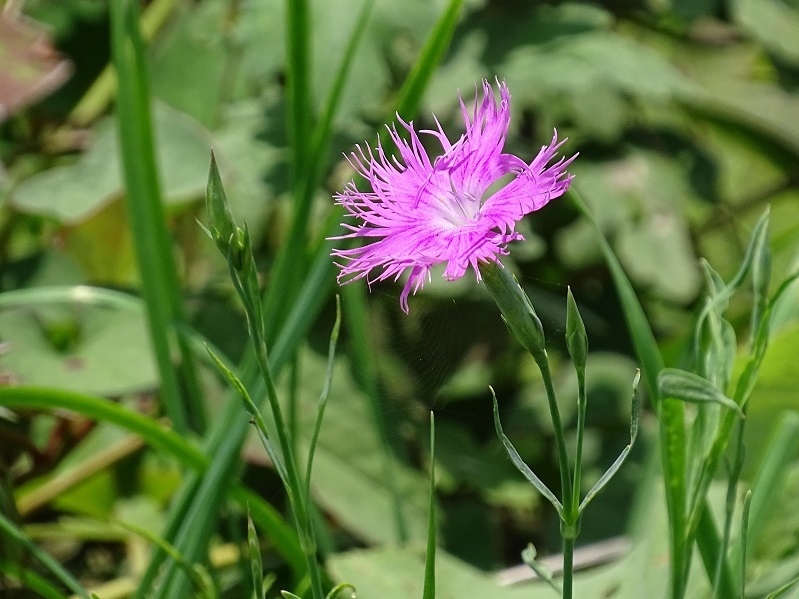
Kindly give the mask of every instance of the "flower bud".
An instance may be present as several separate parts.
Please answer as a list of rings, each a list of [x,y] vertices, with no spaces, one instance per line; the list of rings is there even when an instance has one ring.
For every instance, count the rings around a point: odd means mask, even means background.
[[[577,370],[582,371],[585,367],[588,350],[588,340],[584,324],[578,309],[570,288],[568,288],[567,295],[566,337],[567,349]]]
[[[530,300],[517,281],[504,267],[497,263],[491,263],[481,267],[481,274],[492,297],[501,311],[504,320],[514,335],[537,362],[542,359],[546,359],[545,342],[545,337],[542,325]]]

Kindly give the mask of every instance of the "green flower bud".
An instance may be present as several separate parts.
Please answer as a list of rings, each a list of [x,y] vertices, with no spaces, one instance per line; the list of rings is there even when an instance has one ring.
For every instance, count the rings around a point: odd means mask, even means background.
[[[545,337],[542,325],[531,302],[513,275],[503,267],[495,262],[481,267],[481,273],[487,288],[500,310],[507,325],[517,339],[538,362],[546,359],[545,342]]]
[[[567,297],[566,336],[567,349],[577,370],[583,370],[586,364],[588,349],[588,340],[584,324],[574,299],[570,288],[568,288]]]
[[[212,153],[206,192],[206,207],[209,218],[209,231],[219,250],[226,256],[228,255],[228,247],[236,231],[237,227],[230,210],[213,151]]]

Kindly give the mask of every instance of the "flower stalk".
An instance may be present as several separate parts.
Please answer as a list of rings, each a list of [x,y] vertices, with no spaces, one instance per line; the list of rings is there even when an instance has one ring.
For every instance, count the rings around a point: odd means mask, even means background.
[[[247,225],[240,227],[233,220],[215,160],[212,155],[206,199],[210,227],[205,230],[226,258],[232,283],[245,308],[249,336],[255,351],[256,362],[265,385],[267,398],[274,425],[268,425],[242,383],[212,354],[217,365],[241,396],[268,454],[285,487],[293,513],[301,547],[306,559],[313,599],[324,598],[321,569],[316,556],[317,546],[310,507],[310,491],[308,480],[302,479],[295,454],[295,446],[289,436],[289,430],[281,408],[268,358],[265,326],[258,279]]]
[[[574,469],[570,469],[565,440],[565,433],[555,393],[545,345],[543,330],[531,302],[514,277],[498,263],[491,263],[480,268],[486,287],[502,313],[502,317],[511,331],[534,358],[542,376],[554,429],[561,483],[561,500],[556,499],[554,495],[523,461],[501,429],[496,398],[494,396],[494,416],[498,435],[515,466],[554,506],[559,516],[563,555],[562,598],[569,599],[573,598],[574,554],[576,540],[580,532],[582,515],[590,502],[613,477],[627,458],[637,437],[639,410],[639,402],[637,390],[638,375],[633,384],[633,394],[630,442],[590,491],[580,501],[582,451],[587,405],[585,370],[588,348],[588,341],[584,325],[570,290],[567,295],[567,314],[566,335],[567,347],[575,367],[578,379],[576,448]],[[538,572],[534,557],[528,556],[527,562]]]
[[[573,598],[573,556],[583,511],[626,459],[637,434],[637,393],[634,393],[630,444],[581,502],[580,487],[583,433],[587,403],[584,374],[589,342],[571,292],[568,297],[567,346],[579,376],[577,458],[573,472],[569,464],[564,430],[550,370],[543,327],[531,302],[514,277],[502,265],[499,258],[508,254],[509,243],[523,238],[515,229],[517,221],[564,194],[572,180],[566,169],[574,157],[554,160],[562,143],[554,136],[549,146],[543,146],[531,164],[503,151],[510,120],[510,95],[506,83],[498,81],[499,103],[489,82],[484,80],[470,112],[460,99],[466,132],[453,142],[436,120],[436,130],[422,131],[440,145],[443,153],[431,159],[413,125],[397,118],[408,135],[398,133],[396,126],[387,129],[398,154],[387,153],[379,141],[376,148],[360,146],[349,158],[350,164],[372,189],[362,192],[353,179],[335,199],[356,223],[343,225],[350,231],[338,239],[364,239],[366,244],[334,250],[332,255],[340,261],[339,284],[365,278],[368,284],[407,276],[400,298],[401,310],[409,312],[408,298],[422,289],[435,265],[444,265],[443,278],[454,281],[472,269],[478,282],[484,281],[509,329],[534,359],[542,375],[555,436],[561,484],[561,499],[527,466],[502,430],[496,396],[493,405],[496,432],[514,465],[553,506],[560,517],[564,559],[563,598]],[[536,572],[545,572],[532,547],[522,555]],[[551,576],[545,579],[557,589]]]
[[[481,273],[487,289],[497,305],[507,326],[522,345],[533,357],[541,373],[546,393],[556,444],[561,485],[561,501],[562,509],[559,513],[561,523],[560,528],[563,541],[563,599],[572,599],[573,559],[575,542],[579,532],[579,490],[579,480],[572,481],[572,474],[569,465],[565,439],[565,434],[554,388],[545,345],[545,338],[542,325],[529,298],[513,275],[501,265],[495,262],[482,266]],[[582,439],[582,431],[578,431],[578,438]]]

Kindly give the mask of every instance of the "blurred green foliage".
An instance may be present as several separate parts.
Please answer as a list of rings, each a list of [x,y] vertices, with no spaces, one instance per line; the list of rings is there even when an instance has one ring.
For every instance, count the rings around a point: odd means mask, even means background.
[[[579,152],[574,180],[641,297],[669,367],[682,364],[704,282],[697,258],[704,257],[727,280],[740,264],[750,231],[765,204],[771,204],[774,281],[781,281],[799,266],[799,8],[797,0],[619,0],[535,3],[521,0],[466,0],[449,50],[421,100],[416,124],[432,128],[434,112],[447,131],[459,130],[458,91],[469,103],[476,81],[496,77],[507,80],[514,101],[508,151],[531,158],[557,127],[567,153]],[[437,276],[413,301],[410,317],[398,311],[398,287],[387,283],[373,286],[367,323],[379,380],[380,416],[386,423],[411,538],[423,538],[426,525],[427,412],[437,413],[436,465],[441,519],[439,541],[448,552],[486,570],[514,563],[531,539],[542,552],[557,551],[556,533],[531,488],[520,480],[493,433],[487,384],[498,389],[506,432],[526,461],[551,485],[558,485],[551,431],[539,377],[531,360],[513,343],[483,289],[467,279],[447,284]],[[213,146],[236,219],[247,222],[266,274],[286,236],[291,210],[290,155],[285,120],[285,7],[273,0],[151,1],[142,5],[166,15],[147,47],[160,181],[193,329],[235,359],[245,350],[245,330],[222,264],[199,228],[209,149]],[[0,292],[89,283],[136,292],[138,284],[113,121],[113,87],[91,86],[110,58],[107,4],[100,0],[27,0],[23,12],[48,26],[56,48],[74,61],[72,81],[48,98],[11,115],[0,126]],[[590,225],[568,201],[559,199],[521,225],[526,240],[513,246],[511,263],[544,321],[564,420],[574,421],[576,381],[564,353],[566,284],[575,292],[590,340],[584,486],[588,489],[628,440],[629,389],[636,367],[621,308]],[[0,305],[0,375],[7,384],[49,385],[151,406],[158,380],[147,346],[141,311],[77,305],[73,300],[41,299]],[[380,546],[397,538],[391,526],[390,490],[381,479],[379,428],[368,406],[362,378],[348,352],[340,354],[314,473],[314,493],[331,532],[325,551],[376,545],[366,565],[356,552],[333,556],[330,571],[386,598],[393,595],[364,572],[394,570],[422,583],[418,555]],[[331,196],[352,174],[342,156],[358,142],[374,144],[415,59],[446,2],[377,0],[341,98],[323,184],[314,194],[308,247],[296,251],[310,255],[332,206]],[[160,521],[177,476],[174,465],[149,448],[87,478],[52,505],[44,521],[57,528],[59,516],[122,513],[136,500],[146,507],[133,521]],[[71,416],[0,412],[0,452],[15,487],[29,489],[57,477],[68,460],[85,460],[88,424]],[[778,414],[796,408],[799,286],[779,306],[772,343],[748,412],[745,482],[751,482]],[[313,112],[321,110],[356,18],[352,0],[311,1],[310,83]],[[586,542],[618,534],[645,521],[632,497],[647,490],[645,451],[635,450],[634,460],[597,499],[580,538]],[[334,304],[329,298],[298,357],[297,416],[302,444],[314,413]],[[799,523],[787,506],[798,481],[794,466],[783,503],[755,549],[753,572],[796,571]],[[42,541],[86,581],[125,574],[118,544],[95,545],[75,531],[68,542]],[[244,481],[281,507],[278,482],[248,443]],[[483,573],[446,574],[465,567],[445,559],[439,579],[454,579],[452,597],[489,583]],[[201,376],[211,413],[219,409],[224,387],[205,369]],[[748,301],[736,298],[728,315],[741,340],[746,338]],[[90,120],[78,123],[73,111],[86,96],[94,99]],[[129,540],[125,554],[139,573],[141,545]],[[224,591],[244,584],[229,566]],[[95,569],[93,549],[114,565]],[[652,539],[649,558],[664,548]],[[219,537],[236,540],[224,525]],[[613,588],[605,578],[595,588]]]

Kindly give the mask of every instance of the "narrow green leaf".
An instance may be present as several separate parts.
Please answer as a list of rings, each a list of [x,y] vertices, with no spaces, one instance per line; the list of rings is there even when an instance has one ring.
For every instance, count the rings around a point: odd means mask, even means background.
[[[700,376],[684,370],[672,368],[663,368],[658,377],[658,384],[661,397],[669,397],[679,399],[687,402],[700,404],[707,403],[716,403],[734,411],[743,419],[744,415],[741,407],[706,379]]]
[[[311,67],[310,62],[310,21],[308,0],[286,0],[286,84],[286,89],[288,116],[287,121],[289,142],[292,152],[293,187],[300,182],[309,152],[310,133],[313,121],[310,82]]]
[[[579,514],[582,514],[592,500],[607,484],[617,472],[626,460],[636,441],[639,427],[640,401],[639,389],[640,371],[636,373],[633,385],[632,406],[631,411],[630,442],[622,451],[614,462],[595,484],[582,501],[579,508]]]
[[[253,587],[257,595],[257,599],[264,599],[263,593],[264,585],[263,566],[260,547],[256,529],[248,509],[247,522],[247,533],[249,560],[250,562]]]
[[[798,584],[799,584],[799,576],[798,576],[788,582],[766,596],[765,599],[777,599],[790,590]]]
[[[522,551],[521,556],[525,564],[531,568],[535,572],[539,579],[543,580],[558,596],[562,596],[562,590],[555,580],[554,575],[551,569],[543,563],[537,560],[537,551],[533,544],[530,544]]]
[[[278,473],[285,484],[288,479],[286,467],[270,439],[266,424],[258,408],[254,403],[244,385],[222,362],[209,347],[206,347],[209,355],[214,362],[220,372],[236,391],[242,400],[246,411],[250,414],[251,420],[262,443]]]
[[[427,545],[426,549],[424,583],[423,588],[423,599],[435,599],[436,591],[436,582],[435,578],[436,572],[435,564],[437,529],[435,485],[435,421],[434,414],[431,410],[430,415],[430,481],[428,515]]]
[[[787,475],[799,449],[799,412],[786,412],[778,423],[756,472],[752,487],[752,499],[747,528],[747,543],[750,548],[757,546],[768,518],[772,513],[787,479]],[[743,555],[741,547],[736,547],[734,562],[738,563],[751,557]]]
[[[274,585],[277,580],[277,574],[273,572],[269,572],[264,579],[261,589],[261,594],[257,599],[265,599],[268,593]]]
[[[229,485],[239,462],[240,450],[249,427],[237,401],[229,401],[217,418],[204,446],[204,451],[211,459],[208,470],[201,480],[188,478],[171,504],[167,528],[172,533],[164,538],[176,535],[181,528],[187,531],[184,555],[194,550],[199,560],[210,538],[217,515],[215,510],[207,508],[212,500],[219,501],[220,490]],[[326,289],[331,286],[333,265],[329,257],[332,243],[325,241],[316,248],[314,261],[302,288],[287,317],[274,331],[275,340],[271,345],[270,363],[275,376],[279,374],[314,321],[327,297]],[[248,353],[240,369],[242,382],[254,384],[252,396],[263,397],[264,389],[255,369],[253,355]],[[136,599],[141,599],[158,572],[164,556],[155,554],[149,563]],[[293,562],[295,576],[304,571],[304,555],[299,553],[300,562]],[[327,237],[339,230],[338,221],[331,221]]]
[[[10,520],[2,513],[0,513],[0,536],[4,536],[25,547],[30,554],[34,557],[52,574],[65,586],[75,594],[84,599],[89,599],[88,594],[72,576],[69,572],[62,567],[55,559],[28,539],[26,535]]]
[[[451,0],[438,20],[420,53],[419,57],[400,90],[396,106],[397,113],[407,119],[411,119],[416,113],[427,85],[435,70],[441,61],[448,47],[457,24],[463,0]]]
[[[346,590],[350,591],[349,599],[356,599],[356,587],[349,583],[341,583],[332,588],[326,597],[326,599],[337,599],[340,594],[341,593]]]
[[[738,597],[737,584],[728,559],[720,559],[722,544],[721,536],[718,530],[717,525],[711,510],[707,506],[699,517],[695,535],[701,559],[709,580],[713,580],[720,567],[722,576],[717,585],[718,592],[721,597]]]
[[[311,220],[309,216],[315,194],[328,163],[327,156],[333,129],[333,125],[343,90],[348,80],[354,58],[364,32],[374,4],[374,0],[364,0],[323,109],[320,121],[314,129],[310,147],[310,154],[305,164],[306,171],[294,192],[291,222],[286,239],[279,249],[271,275],[272,283],[266,291],[263,304],[265,317],[268,323],[278,320],[290,303],[287,299],[286,289],[295,289],[295,284],[303,270],[297,267],[304,255],[308,225]],[[340,212],[335,207],[332,212]]]
[[[153,448],[171,455],[186,467],[199,472],[207,471],[209,464],[209,458],[178,434],[165,428],[158,422],[139,414],[130,411],[111,401],[62,390],[25,387],[0,387],[0,405],[4,407],[46,410],[63,409],[78,413],[95,420],[112,423],[139,435]],[[295,534],[271,505],[244,487],[238,485],[231,488],[230,495],[243,507],[249,506],[255,520],[268,535],[276,549],[298,573],[304,570],[304,559]]]
[[[6,580],[13,581],[23,589],[36,593],[44,599],[67,599],[67,596],[60,592],[58,588],[52,584],[38,573],[28,568],[24,568],[19,564],[4,560],[0,560],[0,580],[4,579]],[[10,585],[9,592],[15,587]]]
[[[750,323],[750,327],[752,338],[752,344],[754,344],[754,337],[759,329],[761,320],[763,319],[768,301],[769,288],[771,276],[771,267],[772,257],[769,238],[769,221],[770,211],[768,207],[760,218],[765,222],[758,235],[752,237],[753,248],[752,257],[752,273],[753,307]]]
[[[123,528],[159,547],[169,555],[179,566],[186,574],[189,579],[192,583],[196,592],[203,597],[210,597],[214,595],[214,586],[209,576],[207,571],[202,565],[188,563],[176,548],[159,536],[148,529],[133,523],[119,520],[113,520],[114,524]]]
[[[705,266],[706,278],[709,274],[712,279],[712,284],[710,288],[713,292],[712,301],[705,306],[699,315],[695,331],[694,351],[699,357],[701,345],[702,325],[710,312],[715,311],[722,313],[726,308],[730,299],[742,286],[748,273],[749,273],[759,248],[768,243],[769,210],[767,209],[758,220],[753,230],[741,265],[732,280],[719,291],[718,287],[720,277],[710,268]]]
[[[192,422],[201,431],[205,426],[204,405],[191,354],[182,341],[178,342],[181,358],[180,371],[187,390],[184,400],[171,358],[169,335],[174,331],[174,324],[185,322],[180,290],[170,237],[166,227],[154,151],[150,106],[149,84],[145,67],[143,46],[139,29],[138,2],[130,0],[111,0],[111,49],[119,86],[116,111],[119,139],[127,198],[127,206],[142,283],[141,291],[146,304],[151,337],[162,384],[161,397],[166,411],[177,431],[185,433]]]
[[[317,414],[311,439],[309,444],[305,482],[305,490],[306,502],[309,506],[311,502],[310,488],[312,471],[315,451],[330,391],[332,380],[338,339],[340,330],[341,320],[341,307],[340,298],[337,294],[336,299],[336,318],[330,338],[329,343],[327,366],[323,387],[318,403]]]
[[[489,387],[493,400],[493,411],[495,427],[496,432],[502,443],[513,464],[538,491],[553,505],[561,519],[563,518],[563,507],[561,503],[554,494],[537,476],[524,462],[519,454],[508,438],[503,432],[499,415],[499,411],[497,399],[493,388]]]
[[[746,595],[745,591],[746,585],[746,560],[748,539],[749,521],[752,498],[752,489],[746,491],[746,493],[744,498],[741,531],[741,539],[740,543],[742,548],[742,555],[745,557],[741,564],[741,582],[740,586],[741,590],[740,599],[745,599]]]

